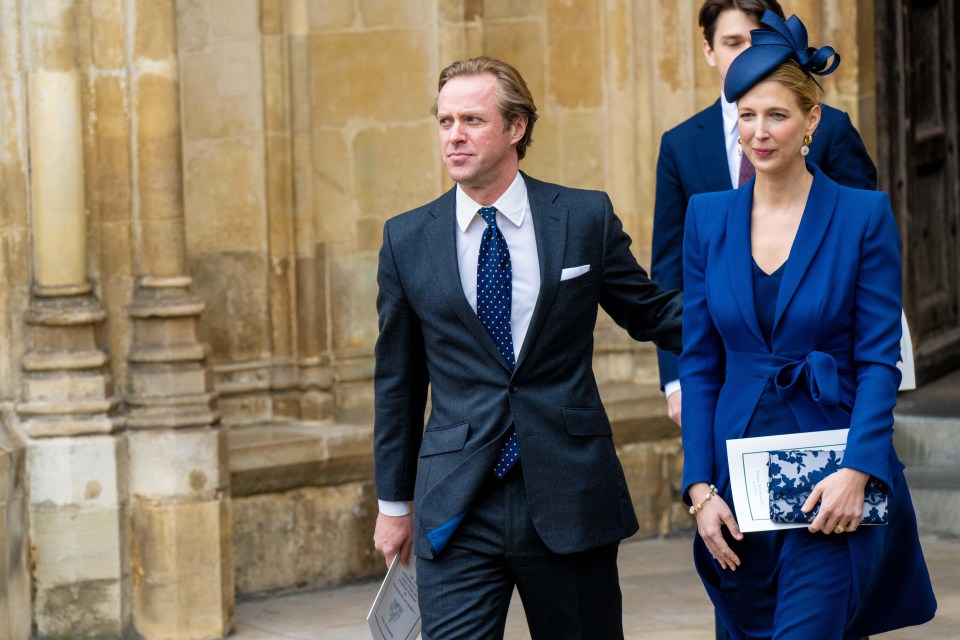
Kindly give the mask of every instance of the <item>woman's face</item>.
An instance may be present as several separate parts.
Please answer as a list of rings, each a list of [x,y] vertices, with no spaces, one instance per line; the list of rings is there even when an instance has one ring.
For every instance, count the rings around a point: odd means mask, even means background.
[[[758,172],[777,173],[804,161],[800,151],[805,135],[812,135],[820,119],[820,106],[814,106],[808,113],[802,109],[795,93],[775,80],[766,80],[759,83],[737,101],[739,117],[738,123],[741,145]]]

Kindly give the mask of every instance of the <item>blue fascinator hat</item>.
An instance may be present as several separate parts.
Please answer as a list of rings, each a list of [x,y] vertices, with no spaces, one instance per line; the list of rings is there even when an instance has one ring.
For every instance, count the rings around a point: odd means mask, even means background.
[[[821,86],[814,76],[823,76],[832,73],[840,64],[840,55],[830,46],[816,48],[808,46],[807,29],[795,14],[785,21],[768,9],[760,21],[765,28],[751,30],[752,45],[735,58],[728,70],[724,84],[724,95],[728,101],[735,102],[787,60],[794,59],[822,90]]]

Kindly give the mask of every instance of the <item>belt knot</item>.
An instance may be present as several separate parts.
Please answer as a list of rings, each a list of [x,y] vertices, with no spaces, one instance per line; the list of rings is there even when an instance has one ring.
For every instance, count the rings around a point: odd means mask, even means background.
[[[840,387],[837,362],[832,355],[819,351],[811,351],[802,359],[786,363],[777,370],[774,380],[778,395],[781,399],[788,400],[804,382],[811,397],[816,403],[831,406],[838,406],[840,399]]]

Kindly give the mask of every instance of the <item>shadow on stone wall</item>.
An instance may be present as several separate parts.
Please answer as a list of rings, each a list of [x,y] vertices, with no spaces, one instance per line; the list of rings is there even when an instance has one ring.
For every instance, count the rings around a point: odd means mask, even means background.
[[[25,484],[25,445],[16,433],[8,427],[9,423],[5,416],[0,416],[0,638],[12,640],[27,640],[30,636],[32,623],[31,606],[31,588],[29,568],[27,510],[27,502]]]

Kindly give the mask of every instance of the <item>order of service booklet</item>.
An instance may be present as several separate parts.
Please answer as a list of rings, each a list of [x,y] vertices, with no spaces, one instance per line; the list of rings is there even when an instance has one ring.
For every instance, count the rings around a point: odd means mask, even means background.
[[[367,620],[374,640],[414,640],[420,635],[421,623],[416,578],[415,558],[411,557],[408,565],[403,565],[398,554],[391,565],[367,616]]]
[[[913,349],[911,337],[905,314],[902,314],[901,324],[902,328],[902,335],[900,345],[900,360],[896,363],[902,374],[901,385],[900,383],[899,391],[916,390],[916,382]]]
[[[769,478],[768,460],[770,451],[797,449],[844,449],[849,429],[831,430],[749,438],[733,439],[726,441],[732,495],[738,524],[741,532],[748,532],[807,527],[808,523],[781,523],[772,521],[770,515],[768,482]]]

